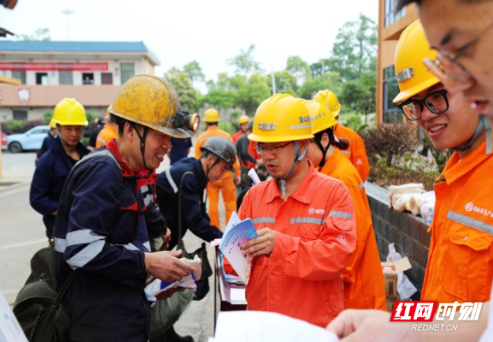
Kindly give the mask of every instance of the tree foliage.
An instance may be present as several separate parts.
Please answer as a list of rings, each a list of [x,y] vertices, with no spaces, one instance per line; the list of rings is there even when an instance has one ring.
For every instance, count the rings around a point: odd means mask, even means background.
[[[243,75],[247,76],[255,72],[262,72],[262,70],[259,63],[254,60],[253,53],[255,49],[255,45],[251,44],[247,50],[242,49],[238,55],[232,58],[227,61],[228,65],[233,66],[235,69],[236,74]]]
[[[309,66],[308,63],[303,60],[298,56],[291,56],[287,58],[286,70],[303,82],[307,80],[311,75],[311,71]]]
[[[196,81],[203,81],[205,80],[205,76],[203,73],[199,63],[197,61],[193,60],[193,61],[188,63],[183,67],[183,71],[187,74],[189,78],[192,83]]]
[[[180,100],[181,105],[184,110],[191,112],[195,112],[198,110],[197,105],[197,101],[200,94],[198,92],[193,86],[188,74],[186,72],[179,69],[175,67],[173,67],[166,73],[164,78],[173,86]]]
[[[33,34],[29,35],[23,34],[20,35],[20,40],[29,41],[49,41],[51,40],[50,33],[50,29],[48,28],[39,28],[35,30]]]

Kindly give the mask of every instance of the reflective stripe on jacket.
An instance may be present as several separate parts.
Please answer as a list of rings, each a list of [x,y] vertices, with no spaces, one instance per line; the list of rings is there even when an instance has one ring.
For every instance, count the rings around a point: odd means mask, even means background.
[[[384,279],[381,270],[380,258],[372,223],[371,214],[365,189],[360,176],[354,166],[341,154],[340,150],[336,149],[319,172],[335,178],[339,180],[345,184],[349,191],[353,200],[356,214],[357,234],[357,246],[344,273],[345,301],[345,309],[375,309],[386,310],[386,303]]]
[[[368,159],[363,139],[353,130],[340,124],[337,124],[334,133],[336,137],[341,138],[347,138],[350,142],[350,146],[348,150],[340,151],[344,156],[350,160],[357,170],[361,177],[364,183],[369,175],[370,168]]]
[[[484,302],[489,300],[493,275],[493,202],[490,197],[493,192],[493,181],[491,175],[493,168],[493,155],[485,155],[486,141],[460,161],[458,154],[454,153],[445,168],[442,174],[437,180],[434,187],[436,198],[433,221],[429,229],[432,235],[423,287],[421,296],[422,300],[452,303],[456,301],[463,302]]]
[[[254,259],[250,279],[246,291],[249,310],[255,310],[276,312],[300,319],[324,327],[343,310],[344,302],[342,273],[345,269],[356,246],[356,228],[354,207],[348,189],[339,181],[318,173],[309,161],[310,168],[307,174],[296,190],[284,202],[281,197],[276,180],[265,181],[251,188],[245,197],[239,213],[240,218],[251,218],[257,230],[267,227],[272,229],[276,232],[273,252],[268,256],[263,255]]]

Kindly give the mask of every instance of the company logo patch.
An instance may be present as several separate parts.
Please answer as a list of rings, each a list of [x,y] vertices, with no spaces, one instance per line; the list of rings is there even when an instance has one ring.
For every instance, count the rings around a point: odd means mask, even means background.
[[[493,217],[493,211],[486,209],[480,207],[473,204],[475,203],[472,202],[470,202],[466,204],[465,207],[466,212],[473,212],[478,213],[485,216],[489,216]]]

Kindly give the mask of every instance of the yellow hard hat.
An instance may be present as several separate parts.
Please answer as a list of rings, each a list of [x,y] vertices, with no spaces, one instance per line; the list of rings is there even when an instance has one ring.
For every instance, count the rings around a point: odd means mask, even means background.
[[[250,120],[250,118],[246,115],[242,115],[239,119],[239,124],[241,125],[249,122]]]
[[[204,122],[210,123],[213,122],[219,122],[220,120],[218,111],[216,109],[210,108],[211,109],[207,109],[204,114]]]
[[[338,117],[341,109],[341,106],[335,94],[329,90],[325,89],[327,90],[322,90],[316,93],[313,99],[313,100],[323,104],[329,109],[330,109],[335,119],[336,118]]]
[[[404,101],[417,94],[431,87],[440,82],[432,73],[428,71],[426,67],[423,63],[423,58],[429,58],[434,61],[437,56],[437,51],[431,49],[427,40],[422,25],[418,19],[404,30],[397,44],[395,54],[395,70],[400,91],[400,93],[394,98],[393,102],[398,103]]]
[[[314,137],[311,132],[310,114],[304,104],[302,99],[296,98],[289,94],[276,94],[262,102],[256,112],[254,119],[253,132],[247,136],[252,141],[269,143],[274,142],[293,141],[311,139]]]
[[[48,126],[55,128],[57,124],[64,126],[87,126],[88,123],[85,110],[83,106],[76,99],[70,98],[64,98],[55,106],[54,113],[52,118]]]
[[[314,135],[336,125],[338,121],[334,117],[332,113],[325,105],[314,100],[309,101],[305,101],[304,103],[310,115],[311,119],[311,133]]]
[[[175,123],[178,111],[180,106],[178,98],[172,86],[168,83],[157,77],[150,75],[138,75],[128,80],[121,88],[109,110],[110,115],[118,117],[150,128],[176,138],[187,138],[191,136],[184,129],[176,127]]]

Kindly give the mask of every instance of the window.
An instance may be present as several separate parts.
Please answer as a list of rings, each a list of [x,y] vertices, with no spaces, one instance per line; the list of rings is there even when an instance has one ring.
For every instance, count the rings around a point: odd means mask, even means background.
[[[46,73],[36,73],[36,84],[39,85],[48,85],[48,74]]]
[[[20,120],[24,121],[27,120],[28,114],[28,112],[24,110],[13,110],[13,120]]]
[[[383,122],[386,123],[402,122],[402,113],[395,103],[392,102],[399,92],[397,81],[395,74],[395,70],[394,66],[392,66],[384,69],[383,82]]]
[[[90,85],[94,84],[94,74],[92,73],[83,73],[82,76],[82,81],[83,85]]]
[[[59,84],[70,85],[74,84],[73,83],[73,72],[71,71],[60,71],[59,74]]]
[[[101,73],[101,83],[104,85],[112,85],[113,83],[113,77],[112,73]]]
[[[406,8],[403,8],[401,11],[397,12],[396,11],[397,0],[385,0],[385,13],[384,26],[386,27],[390,25],[401,18],[406,14]]]
[[[121,82],[122,84],[126,82],[128,79],[132,78],[135,74],[134,67],[134,63],[121,63]]]
[[[26,71],[12,71],[12,78],[21,80],[21,83],[25,85],[26,83]]]

